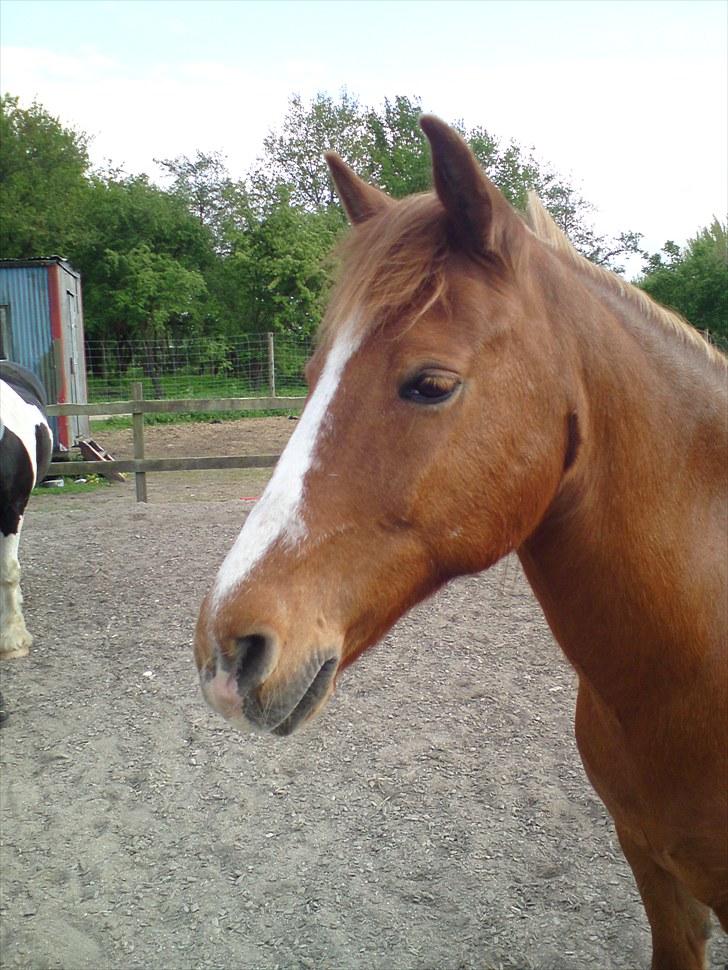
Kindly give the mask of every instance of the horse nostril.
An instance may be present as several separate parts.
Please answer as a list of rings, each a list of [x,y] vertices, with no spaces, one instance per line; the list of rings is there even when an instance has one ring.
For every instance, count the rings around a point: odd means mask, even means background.
[[[275,648],[272,638],[259,634],[255,634],[242,637],[237,639],[237,659],[235,665],[237,686],[241,694],[246,693],[263,682],[275,664]]]

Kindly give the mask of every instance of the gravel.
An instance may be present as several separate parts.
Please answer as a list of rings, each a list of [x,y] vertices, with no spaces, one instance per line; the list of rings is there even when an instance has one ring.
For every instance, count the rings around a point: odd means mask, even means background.
[[[514,558],[483,575],[457,581],[403,619],[390,634],[342,677],[334,701],[314,724],[290,739],[238,735],[203,705],[191,656],[191,636],[199,602],[250,505],[230,496],[246,491],[238,476],[208,486],[185,475],[155,476],[150,506],[134,505],[132,482],[84,495],[34,497],[21,543],[27,623],[36,640],[29,658],[2,664],[2,687],[10,717],[0,731],[1,764],[0,949],[2,967],[75,970],[183,970],[305,968],[329,970],[456,970],[494,968],[554,970],[617,969],[649,967],[649,935],[641,903],[605,810],[586,781],[572,738],[576,678],[560,656]],[[714,931],[712,967],[728,962],[726,938]]]

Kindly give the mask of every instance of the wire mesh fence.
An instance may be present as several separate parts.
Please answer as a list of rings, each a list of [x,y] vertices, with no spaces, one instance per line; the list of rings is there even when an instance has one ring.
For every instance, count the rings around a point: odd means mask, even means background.
[[[306,391],[303,369],[312,351],[311,339],[277,334],[253,334],[234,338],[216,337],[163,340],[86,341],[87,386],[89,402],[128,400],[132,381],[143,381],[145,397],[158,399],[171,398],[208,398],[304,395]]]
[[[151,399],[286,396],[305,396],[304,367],[312,352],[312,338],[262,333],[229,338],[220,336],[177,340],[87,340],[86,347],[88,399],[90,403],[130,399],[132,382],[143,381],[144,396]],[[728,352],[728,341],[720,335],[704,331],[703,336],[724,352]]]

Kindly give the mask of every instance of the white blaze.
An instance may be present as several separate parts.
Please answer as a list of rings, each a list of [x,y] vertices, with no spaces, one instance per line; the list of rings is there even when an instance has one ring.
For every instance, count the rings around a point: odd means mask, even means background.
[[[305,538],[306,530],[301,511],[305,476],[313,464],[318,439],[323,429],[342,374],[346,364],[359,345],[360,338],[354,331],[354,325],[349,325],[339,336],[330,350],[325,366],[312,396],[307,404],[264,492],[250,514],[220,569],[213,590],[213,603],[219,603],[228,591],[241,582],[276,540],[280,539],[292,546]]]

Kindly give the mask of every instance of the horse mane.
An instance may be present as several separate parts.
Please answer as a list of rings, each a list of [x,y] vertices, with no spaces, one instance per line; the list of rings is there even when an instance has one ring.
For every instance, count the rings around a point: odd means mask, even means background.
[[[318,331],[318,341],[325,341],[345,313],[350,314],[352,306],[358,309],[357,325],[362,330],[375,329],[406,311],[412,324],[437,303],[449,313],[451,276],[447,269],[454,250],[446,212],[436,195],[429,192],[409,196],[352,228],[337,245],[335,254],[338,270],[327,312]],[[478,257],[491,285],[502,286],[508,266],[513,262],[506,237],[500,257]]]
[[[448,312],[450,279],[448,260],[454,250],[446,212],[435,193],[427,192],[406,197],[361,223],[345,234],[336,249],[338,271],[326,314],[318,330],[318,343],[327,341],[335,327],[356,307],[358,312],[354,326],[360,332],[377,328],[406,310],[412,324],[437,303]],[[579,273],[595,283],[597,287],[620,298],[646,318],[680,339],[684,344],[698,349],[710,360],[728,368],[728,359],[677,313],[657,303],[642,290],[582,256],[558,226],[535,192],[529,192],[524,221],[535,237]],[[499,287],[503,285],[507,269],[519,263],[521,246],[504,231],[499,258],[478,258],[490,284]]]
[[[539,240],[555,251],[568,263],[610,292],[622,298],[649,319],[680,338],[685,344],[700,348],[709,359],[728,367],[728,358],[712,345],[688,322],[676,312],[658,303],[642,290],[624,280],[616,274],[592,262],[580,254],[554,220],[534,191],[529,191],[525,215],[526,223]]]

